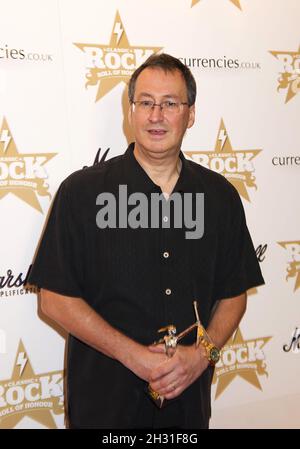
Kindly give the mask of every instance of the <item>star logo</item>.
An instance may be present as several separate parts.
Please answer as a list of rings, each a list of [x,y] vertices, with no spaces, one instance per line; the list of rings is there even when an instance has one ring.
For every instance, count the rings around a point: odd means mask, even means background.
[[[0,132],[0,199],[4,198],[7,194],[12,193],[32,207],[42,213],[43,212],[39,201],[37,195],[52,197],[48,191],[49,185],[44,181],[48,176],[45,170],[44,165],[57,154],[55,153],[19,153],[6,119],[4,117]]]
[[[247,291],[247,296],[249,296],[254,295],[258,293],[258,289],[255,287],[252,288]]]
[[[300,286],[300,240],[298,241],[290,241],[278,242],[278,244],[288,251],[289,255],[289,259],[290,259],[288,263],[286,280],[287,282],[289,278],[296,278],[294,288],[294,293]]]
[[[232,3],[238,8],[241,10],[240,0],[230,0],[231,2]],[[192,2],[191,7],[195,6],[200,0],[192,0]]]
[[[83,43],[75,43],[73,44],[86,54],[87,60],[86,88],[90,86],[97,86],[96,102],[103,97],[121,82],[127,83],[130,77],[137,67],[144,63],[149,56],[160,51],[163,47],[154,47],[130,46],[124,26],[121,20],[119,12],[117,11],[112,30],[110,41],[108,45]]]
[[[231,182],[245,200],[250,201],[247,189],[252,187],[257,189],[255,182],[256,179],[253,174],[254,168],[252,161],[262,150],[261,149],[245,150],[233,150],[231,144],[231,143],[222,118],[220,125],[214,150],[208,151],[183,151],[186,155],[196,162],[208,168],[221,174]]]
[[[52,412],[55,414],[61,414],[64,412],[63,401],[63,371],[54,371],[36,375],[31,364],[26,350],[21,340],[20,341],[15,360],[13,371],[10,379],[0,381],[0,429],[6,429],[13,428],[26,416],[36,421],[49,428],[57,428]]]
[[[300,90],[300,74],[299,70],[300,64],[300,46],[298,50],[294,52],[280,51],[270,51],[271,54],[282,63],[283,67],[283,71],[278,73],[280,73],[280,78],[278,78],[278,83],[277,92],[281,89],[287,89],[285,103],[292,99]]]
[[[216,388],[215,399],[218,398],[237,376],[239,376],[258,389],[262,390],[261,384],[258,376],[264,375],[268,378],[268,374],[266,370],[265,356],[262,349],[272,337],[261,337],[261,338],[245,340],[240,329],[238,328],[234,335],[231,337],[221,351],[221,356],[219,361],[216,365],[213,380],[213,384],[217,384]]]

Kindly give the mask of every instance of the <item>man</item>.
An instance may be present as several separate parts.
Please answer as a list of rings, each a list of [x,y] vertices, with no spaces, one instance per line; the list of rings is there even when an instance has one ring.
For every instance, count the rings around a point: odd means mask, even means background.
[[[238,194],[225,178],[192,162],[186,160],[180,150],[184,133],[194,124],[196,87],[191,71],[177,59],[165,54],[151,56],[133,75],[129,84],[129,120],[136,138],[125,153],[93,167],[73,173],[60,185],[29,281],[41,287],[42,310],[69,332],[68,359],[68,415],[71,428],[207,428],[210,416],[210,388],[213,372],[212,361],[207,345],[195,346],[195,334],[190,334],[178,344],[173,357],[167,357],[164,346],[151,344],[160,337],[156,330],[173,323],[179,333],[195,322],[193,301],[198,300],[200,318],[214,345],[220,349],[236,329],[246,310],[246,290],[263,282],[253,246],[246,226],[243,208]],[[120,185],[128,195],[141,193],[148,199],[163,192],[165,204],[172,193],[183,199],[193,194],[193,213],[198,210],[196,194],[204,194],[204,233],[187,239],[187,224],[177,227],[173,215],[161,213],[159,226],[128,226],[121,217],[124,211],[116,207],[115,213],[106,208],[110,199],[115,198],[117,204],[121,203]],[[145,392],[148,385],[165,399],[165,407],[159,409]],[[150,215],[158,212],[149,206]],[[134,211],[130,202],[128,215]]]

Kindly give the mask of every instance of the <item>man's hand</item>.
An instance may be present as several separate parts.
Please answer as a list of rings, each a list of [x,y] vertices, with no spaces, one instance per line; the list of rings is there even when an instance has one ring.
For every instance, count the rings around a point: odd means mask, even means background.
[[[148,382],[152,370],[168,359],[165,353],[151,353],[148,349],[148,347],[141,344],[128,337],[118,330],[113,327],[89,306],[82,298],[70,297],[58,294],[54,292],[42,289],[41,294],[41,303],[43,312],[52,319],[59,323],[65,330],[90,346],[109,357],[117,360],[139,377]]]
[[[173,357],[169,358],[157,367],[152,370],[150,377],[150,385],[152,389],[167,399],[172,399],[178,396],[202,374],[209,365],[205,350],[201,345],[197,349],[195,345],[187,346],[178,345],[175,353]],[[158,345],[152,345],[147,348],[151,353],[161,354],[166,352],[163,344]]]
[[[164,349],[159,351],[149,351],[148,347],[140,345],[139,346],[132,355],[132,360],[130,368],[137,376],[146,381],[150,383],[152,374],[159,366],[163,366],[169,359],[166,354]]]

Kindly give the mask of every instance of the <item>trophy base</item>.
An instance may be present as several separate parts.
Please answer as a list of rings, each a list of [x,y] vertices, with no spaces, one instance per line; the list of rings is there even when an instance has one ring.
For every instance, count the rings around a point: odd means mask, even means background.
[[[164,399],[164,397],[160,395],[151,388],[150,385],[148,385],[146,391],[146,392],[148,396],[159,409],[163,408],[166,404],[168,401]]]

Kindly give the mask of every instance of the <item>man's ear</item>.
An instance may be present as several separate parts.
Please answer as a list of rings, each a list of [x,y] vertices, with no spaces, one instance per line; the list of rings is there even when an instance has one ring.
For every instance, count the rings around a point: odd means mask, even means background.
[[[128,110],[128,121],[130,126],[132,127],[132,106],[130,103]]]
[[[190,105],[189,112],[189,117],[188,124],[187,128],[191,128],[193,125],[195,121],[195,104],[191,106]]]

